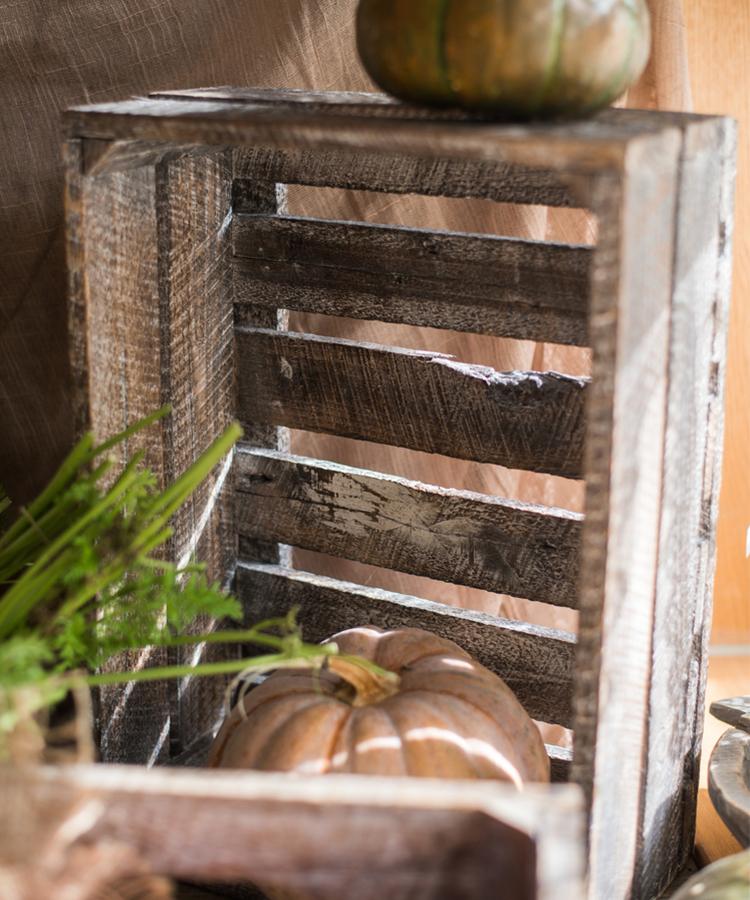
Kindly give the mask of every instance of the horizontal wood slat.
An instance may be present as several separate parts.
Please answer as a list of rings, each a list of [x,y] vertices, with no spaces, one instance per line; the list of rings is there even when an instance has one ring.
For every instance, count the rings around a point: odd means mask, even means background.
[[[279,333],[271,329],[236,328],[239,415],[242,423],[286,426],[399,446],[456,457],[569,477],[581,477],[584,436],[584,397],[587,380],[553,373],[498,372],[487,367],[461,363],[444,354],[392,348],[303,334]]]
[[[430,578],[568,607],[576,607],[582,516],[563,510],[534,506],[484,495],[426,485],[397,477],[272,451],[244,448],[236,456],[235,482],[238,498],[236,514],[240,535],[253,540],[279,542]]]
[[[341,775],[331,778],[242,771],[153,769],[96,765],[92,766],[0,767],[0,796],[16,814],[1,817],[0,843],[12,849],[14,884],[42,884],[44,889],[26,894],[40,897],[63,896],[50,883],[81,884],[71,876],[95,855],[100,867],[109,852],[114,873],[145,870],[207,883],[247,881],[277,886],[277,896],[312,896],[340,900],[365,900],[393,896],[444,898],[493,898],[500,883],[518,900],[579,900],[583,896],[584,816],[580,791],[575,785],[527,785],[523,791],[499,782]],[[61,848],[49,835],[74,836]]]
[[[285,614],[293,606],[299,607],[304,636],[307,641],[321,641],[342,630],[367,625],[383,628],[420,627],[453,640],[508,683],[530,715],[537,720],[573,727],[572,702],[576,637],[568,633],[457,608],[371,587],[363,586],[276,566],[240,562],[236,574],[236,592],[251,619],[256,621]]]
[[[240,303],[474,332],[524,339],[581,345],[586,343],[591,251],[589,247],[357,223],[279,216],[238,214],[233,218],[235,297]]]

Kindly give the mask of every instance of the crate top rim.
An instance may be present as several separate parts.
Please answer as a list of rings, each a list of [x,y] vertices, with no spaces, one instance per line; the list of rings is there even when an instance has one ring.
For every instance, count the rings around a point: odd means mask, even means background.
[[[725,117],[645,110],[609,108],[589,119],[540,123],[502,123],[452,110],[430,110],[406,105],[380,94],[243,88],[229,86],[158,92],[117,102],[71,107],[64,115],[65,137],[118,142],[147,142],[199,147],[244,145],[269,147],[281,150],[353,151],[377,155],[429,157],[435,159],[465,159],[585,173],[623,168],[630,145],[644,141],[677,141],[676,133],[699,121],[719,121]]]

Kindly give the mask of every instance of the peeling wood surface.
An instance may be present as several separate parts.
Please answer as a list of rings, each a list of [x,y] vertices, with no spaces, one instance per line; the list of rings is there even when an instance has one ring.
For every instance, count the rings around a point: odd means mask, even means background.
[[[378,442],[478,461],[572,477],[581,477],[584,433],[584,401],[587,379],[548,373],[500,373],[487,367],[464,364],[442,354],[399,349],[303,334],[278,334],[272,331],[239,327],[236,332],[240,422],[285,426]]]
[[[513,621],[382,590],[279,567],[240,562],[236,575],[236,591],[255,620],[282,615],[292,606],[299,606],[299,618],[306,640],[314,642],[327,639],[339,631],[365,625],[388,629],[411,626],[431,631],[454,641],[482,664],[504,679],[533,718],[567,727],[572,727],[572,700],[576,638],[569,633]]]
[[[586,344],[591,248],[485,236],[281,216],[237,215],[233,221],[235,290],[237,302],[353,317],[568,344]]]
[[[279,542],[431,578],[563,606],[576,607],[582,515],[561,510],[536,507],[479,494],[430,486],[368,471],[270,451],[241,449],[236,459],[237,521],[241,537]]]

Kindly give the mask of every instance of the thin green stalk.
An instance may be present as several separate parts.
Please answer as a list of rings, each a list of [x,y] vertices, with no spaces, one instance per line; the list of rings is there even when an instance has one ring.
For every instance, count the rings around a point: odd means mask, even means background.
[[[311,648],[316,652],[291,659],[285,654],[271,654],[239,660],[231,660],[193,665],[189,664],[150,668],[129,672],[102,673],[83,677],[83,682],[90,687],[97,687],[135,682],[144,682],[193,676],[222,675],[256,671],[266,671],[282,668],[319,668],[327,657],[334,654],[324,646]]]
[[[187,493],[202,482],[216,465],[216,459],[224,457],[242,436],[243,432],[241,427],[236,423],[232,423],[226,431],[213,442],[205,453],[197,460],[169,487],[157,498],[152,508],[153,512],[169,518],[182,504]]]
[[[50,564],[54,557],[79,534],[83,531],[88,524],[109,507],[115,506],[130,486],[142,476],[135,468],[139,461],[135,456],[115,484],[102,500],[83,515],[50,545],[39,557],[32,568],[28,570],[0,600],[0,640],[8,636],[7,621],[11,619],[15,628],[24,621],[24,617],[20,617],[13,611],[18,603],[20,608],[27,608],[26,615],[37,602],[42,602],[45,594],[37,594],[37,600],[29,606],[26,592],[39,571]]]
[[[54,498],[73,480],[75,476],[91,459],[91,451],[93,444],[93,437],[88,433],[78,443],[66,458],[48,485],[42,492],[27,508],[28,513],[36,519],[40,512],[45,509]],[[0,538],[0,551],[9,544],[12,540],[28,526],[20,517]]]
[[[153,413],[148,415],[102,443],[93,449],[92,457],[99,456],[116,446],[123,443],[131,437],[142,431],[150,425],[166,417],[171,411],[171,405],[166,404]]]

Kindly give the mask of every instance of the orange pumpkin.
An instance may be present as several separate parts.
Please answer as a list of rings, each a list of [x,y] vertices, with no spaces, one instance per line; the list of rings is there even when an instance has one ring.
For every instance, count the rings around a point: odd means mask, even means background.
[[[526,117],[588,114],[610,104],[638,79],[646,65],[650,49],[650,22],[646,0],[360,0],[357,17],[357,44],[363,64],[374,81],[386,91],[406,101],[492,111],[501,114]]]
[[[549,781],[549,760],[539,731],[505,683],[452,642],[414,627],[384,632],[368,626],[347,631],[333,637],[342,655],[329,657],[329,669],[322,672],[279,670],[245,696],[243,713],[236,706],[223,725],[212,747],[208,765],[237,768],[304,773],[348,773],[427,777],[500,779],[521,787],[524,782]],[[388,679],[342,657],[357,654],[398,677]]]

